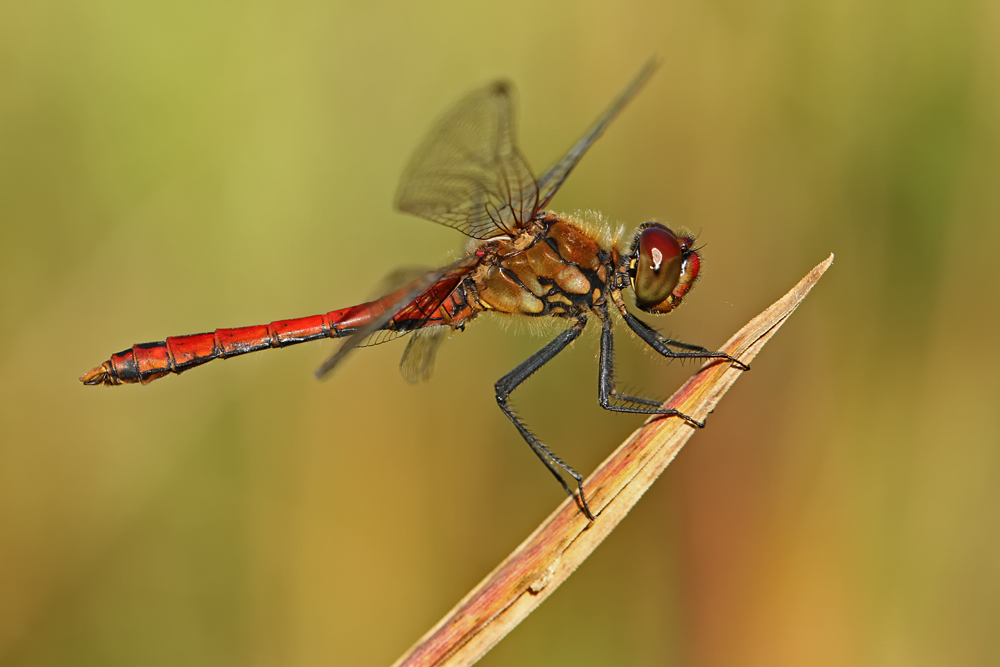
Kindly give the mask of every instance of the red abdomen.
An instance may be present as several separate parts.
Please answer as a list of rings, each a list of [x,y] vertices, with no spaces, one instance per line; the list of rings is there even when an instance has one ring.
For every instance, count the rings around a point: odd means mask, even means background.
[[[226,358],[269,348],[281,347],[323,338],[335,338],[349,335],[372,318],[379,302],[375,301],[321,315],[272,322],[268,324],[229,329],[219,329],[213,332],[168,338],[164,341],[139,344],[111,356],[109,360],[85,374],[81,379],[84,384],[93,385],[100,384],[147,383],[171,373],[179,373],[214,359]]]
[[[475,314],[459,285],[474,263],[451,272],[408,303],[399,303],[408,288],[374,301],[320,315],[277,321],[268,324],[229,329],[219,329],[213,332],[168,338],[164,341],[139,344],[118,353],[80,378],[87,385],[116,385],[132,383],[145,384],[171,373],[180,373],[215,359],[226,358],[270,348],[282,347],[324,338],[337,338],[350,335],[392,309],[396,314],[381,328],[399,331],[410,331],[424,327],[446,325],[456,328]]]

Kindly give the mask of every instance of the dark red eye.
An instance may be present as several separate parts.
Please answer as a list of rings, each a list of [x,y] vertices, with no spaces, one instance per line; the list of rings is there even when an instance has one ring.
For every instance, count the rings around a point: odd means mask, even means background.
[[[633,260],[634,271],[631,277],[638,307],[645,309],[651,309],[668,299],[680,279],[683,261],[682,249],[675,234],[669,229],[661,225],[654,224],[643,229],[639,232],[636,256]]]

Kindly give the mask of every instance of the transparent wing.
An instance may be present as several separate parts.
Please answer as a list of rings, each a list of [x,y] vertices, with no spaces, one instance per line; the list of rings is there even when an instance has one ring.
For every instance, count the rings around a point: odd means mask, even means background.
[[[512,235],[533,219],[538,207],[538,186],[529,165],[517,147],[509,84],[497,82],[466,97],[438,122],[411,159],[401,179],[396,198],[396,208],[456,229],[474,238],[486,239],[502,235]]]
[[[434,269],[430,268],[414,266],[412,267],[400,267],[387,274],[370,294],[370,298],[375,301],[389,297],[395,292],[420,279]],[[370,334],[356,345],[361,348],[374,346],[389,342],[411,333],[410,329],[397,330],[383,329]]]
[[[337,352],[319,367],[316,372],[317,377],[322,378],[331,372],[352,350],[360,345],[369,346],[390,340],[406,332],[442,323],[433,319],[438,307],[442,304],[463,279],[479,263],[479,257],[470,255],[440,269],[428,272],[399,290],[373,303],[372,309],[378,313],[365,325],[360,327],[340,347]]]
[[[437,351],[447,334],[449,327],[441,326],[434,326],[415,331],[411,337],[405,350],[400,363],[400,372],[409,383],[415,383],[428,380],[432,373]]]
[[[400,363],[400,372],[406,381],[413,384],[428,380],[432,373],[438,349],[447,336],[449,329],[446,325],[427,325],[422,328],[414,330],[382,330],[374,332],[357,343],[356,347],[363,348],[379,345],[393,341],[405,336],[410,336]]]
[[[371,347],[395,340],[410,333],[408,330],[401,331],[395,330],[381,330],[373,333],[365,337],[365,339],[360,341],[356,346],[360,348]]]
[[[376,299],[382,298],[388,296],[409,284],[421,278],[425,275],[433,271],[435,267],[421,266],[408,266],[406,267],[399,267],[391,271],[382,278],[371,294],[371,298]]]
[[[538,209],[545,207],[589,148],[641,89],[659,66],[655,59],[650,59],[635,77],[591,127],[568,152],[565,156],[543,174],[538,181],[539,199]]]

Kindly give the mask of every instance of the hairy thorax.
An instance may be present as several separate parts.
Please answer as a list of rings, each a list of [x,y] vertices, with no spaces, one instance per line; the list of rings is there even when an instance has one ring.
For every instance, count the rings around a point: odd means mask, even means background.
[[[539,218],[531,228],[514,239],[505,238],[488,241],[480,248],[488,253],[471,278],[475,301],[481,309],[495,312],[536,316],[574,317],[592,310],[605,301],[609,266],[613,267],[617,252],[601,247],[593,234],[580,228],[576,223],[562,216],[550,212]]]

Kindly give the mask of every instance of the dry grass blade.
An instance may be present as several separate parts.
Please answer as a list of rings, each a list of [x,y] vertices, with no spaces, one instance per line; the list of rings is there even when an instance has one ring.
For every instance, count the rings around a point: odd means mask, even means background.
[[[511,554],[434,627],[395,663],[394,667],[462,666],[475,663],[561,584],[612,531],[677,454],[696,429],[680,418],[651,419],[629,437],[584,483],[597,520],[589,523],[574,500],[568,498]],[[833,262],[833,254],[816,267],[791,290],[732,337],[722,350],[748,364],[790,315]],[[702,421],[743,372],[728,363],[708,363],[676,392],[666,404]]]

